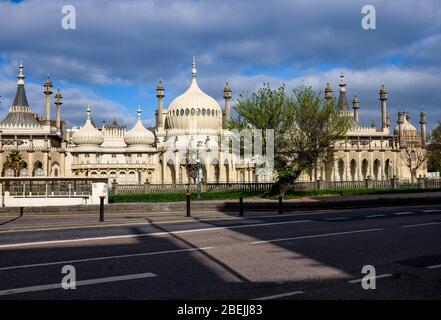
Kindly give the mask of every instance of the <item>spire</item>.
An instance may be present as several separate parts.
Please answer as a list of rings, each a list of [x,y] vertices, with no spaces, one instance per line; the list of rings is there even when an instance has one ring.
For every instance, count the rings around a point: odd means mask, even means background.
[[[23,64],[24,63],[20,62],[19,67],[19,72],[17,84],[17,89],[13,104],[12,106],[19,107],[25,107],[29,108],[29,106],[26,95],[24,85],[24,81],[25,77],[23,73]]]
[[[138,104],[137,115],[138,113],[137,118],[138,119],[136,120],[141,121],[141,115],[142,111],[140,106]]]
[[[340,82],[339,84],[340,88],[340,92],[338,101],[337,105],[339,110],[342,111],[349,111],[348,100],[347,102],[346,91],[346,84],[344,80],[344,78],[343,71],[340,76]]]
[[[192,71],[192,78],[195,79],[196,79],[197,70],[196,69],[196,61],[195,56],[193,56]]]

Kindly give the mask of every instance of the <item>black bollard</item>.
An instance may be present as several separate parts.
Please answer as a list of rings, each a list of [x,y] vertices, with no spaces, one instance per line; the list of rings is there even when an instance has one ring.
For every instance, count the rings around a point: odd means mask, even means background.
[[[240,197],[239,202],[239,212],[240,216],[243,216],[244,214],[244,210],[243,199],[244,198]]]
[[[100,196],[100,216],[99,220],[100,222],[104,222],[104,202],[105,198],[104,196]]]
[[[282,196],[279,196],[278,201],[279,199],[279,203],[278,212],[279,214],[283,214],[283,201]]]
[[[22,207],[20,207],[20,217],[24,216],[23,215],[23,212],[24,208]]]
[[[191,197],[191,193],[187,193],[186,196],[186,217],[191,217],[191,209],[190,205]]]

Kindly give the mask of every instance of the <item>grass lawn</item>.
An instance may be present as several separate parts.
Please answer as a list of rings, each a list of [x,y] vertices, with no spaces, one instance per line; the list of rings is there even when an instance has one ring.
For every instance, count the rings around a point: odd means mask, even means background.
[[[317,190],[293,192],[288,192],[283,199],[294,199],[309,196],[335,196],[358,195],[385,194],[407,193],[422,192],[441,191],[438,189],[418,189],[413,186],[402,185],[397,189],[355,189],[333,190]],[[109,195],[109,202],[113,203],[136,202],[169,202],[186,201],[186,193],[182,192],[176,192],[174,193],[160,193],[138,194]],[[201,194],[201,199],[197,199],[197,193],[191,193],[192,200],[198,201],[209,200],[223,200],[255,197],[275,199],[262,192],[258,193],[250,192],[213,192],[206,192]]]

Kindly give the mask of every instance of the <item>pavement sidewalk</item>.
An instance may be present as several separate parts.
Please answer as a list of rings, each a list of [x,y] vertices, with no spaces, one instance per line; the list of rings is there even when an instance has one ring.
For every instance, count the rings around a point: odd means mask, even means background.
[[[126,225],[136,225],[162,223],[172,223],[209,220],[234,219],[239,218],[239,200],[217,200],[213,201],[193,201],[191,205],[192,211],[192,217],[185,217],[186,207],[186,202],[152,203],[124,203],[110,204],[105,207],[106,222],[98,222],[99,206],[82,206],[48,207],[25,208],[22,217],[20,213],[20,208],[1,208],[0,215],[0,232],[75,228],[106,227]],[[419,193],[386,194],[378,195],[338,196],[305,197],[297,199],[285,200],[283,204],[285,213],[295,213],[300,210],[340,209],[364,207],[395,206],[441,204],[441,192],[423,192]],[[253,217],[278,214],[278,201],[259,198],[245,198],[244,203],[246,217]]]

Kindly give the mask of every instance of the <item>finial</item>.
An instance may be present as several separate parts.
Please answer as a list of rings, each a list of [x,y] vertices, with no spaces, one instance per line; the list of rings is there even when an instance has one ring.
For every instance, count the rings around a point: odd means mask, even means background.
[[[88,104],[86,110],[87,116],[87,120],[90,120],[91,113],[91,109],[90,104]]]
[[[142,111],[140,106],[138,104],[137,114],[138,112],[137,118],[140,122],[141,119],[141,115]]]
[[[340,81],[339,85],[340,87],[340,91],[344,91],[346,90],[345,87],[346,85],[344,80],[344,76],[343,72],[341,72],[340,77]]]
[[[17,84],[22,85],[24,85],[24,81],[25,77],[23,71],[23,65],[22,61],[20,61],[19,68],[19,74],[17,78],[19,79],[17,83]]]
[[[197,72],[196,67],[196,61],[195,56],[193,56],[192,69],[192,78],[195,79],[196,77]]]

